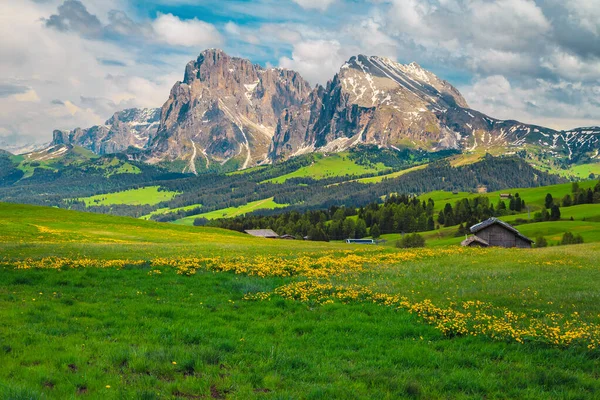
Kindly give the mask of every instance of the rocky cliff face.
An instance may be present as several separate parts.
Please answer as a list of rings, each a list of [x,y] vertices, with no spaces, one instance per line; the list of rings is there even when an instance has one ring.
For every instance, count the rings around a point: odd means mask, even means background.
[[[266,162],[268,152],[281,112],[285,109],[299,106],[311,91],[308,83],[296,72],[280,69],[265,69],[244,59],[231,57],[219,50],[208,50],[187,65],[184,80],[173,87],[169,98],[162,108],[162,114],[157,135],[149,145],[149,162],[184,159],[188,161],[188,171],[195,172],[202,167],[209,167],[211,163],[223,164],[230,160],[237,160],[239,167],[243,168]]]
[[[160,109],[128,109],[114,114],[105,124],[85,129],[78,128],[71,131],[62,131],[58,130],[54,131],[51,146],[63,145],[63,144],[80,146],[92,151],[97,154],[110,154],[124,151],[130,147],[142,149],[146,147],[150,138],[156,134],[159,125],[160,113]]]
[[[403,65],[385,58],[360,56],[349,60],[325,87],[317,87],[302,105],[285,110],[277,127],[269,153],[271,160],[278,160],[313,151],[340,151],[360,143],[369,143],[387,147],[408,147],[434,151],[445,149],[457,149],[463,151],[502,149],[507,152],[527,151],[539,158],[560,157],[571,163],[585,157],[597,158],[600,145],[600,128],[586,128],[565,132],[509,121],[496,120],[471,109],[457,89],[416,64]]]
[[[67,132],[55,130],[52,145],[67,144],[79,145],[100,154],[120,152],[132,146],[144,151],[131,156],[151,163],[179,161],[178,167],[185,172],[197,173],[212,166],[227,164],[229,168],[244,168],[259,164],[281,160],[313,151],[332,152],[341,151],[360,143],[374,144],[390,148],[410,147],[431,151],[447,149],[517,153],[540,160],[549,160],[569,163],[600,158],[600,128],[582,128],[569,131],[561,131],[509,121],[497,120],[471,109],[455,87],[414,63],[404,65],[385,58],[359,55],[350,59],[325,87],[319,85],[313,89],[298,73],[283,69],[266,69],[247,60],[229,56],[220,50],[212,49],[203,52],[186,66],[183,82],[176,82],[163,109],[127,110],[116,114],[103,125]]]
[[[430,149],[438,144],[442,147],[456,147],[456,137],[453,132],[440,124],[435,114],[453,107],[468,107],[466,101],[454,87],[415,64],[403,65],[385,58],[360,56],[349,60],[325,88],[317,88],[300,108],[286,110],[276,132],[270,154],[272,159],[280,159],[314,150],[338,151],[359,143],[370,143],[386,146],[410,146]]]

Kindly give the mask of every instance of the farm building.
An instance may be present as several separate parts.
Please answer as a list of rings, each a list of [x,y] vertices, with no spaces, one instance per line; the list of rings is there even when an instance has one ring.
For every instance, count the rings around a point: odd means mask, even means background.
[[[280,236],[279,239],[288,240],[295,240],[296,238],[295,236],[287,234]]]
[[[246,230],[245,232],[251,236],[267,238],[272,239],[276,239],[280,237],[277,233],[270,229],[260,229],[258,230]]]
[[[530,248],[534,242],[509,224],[496,218],[491,218],[487,220],[471,227],[470,231],[475,235],[468,238],[461,243],[463,246],[474,247],[484,247],[493,246],[509,248],[517,247],[520,248]]]

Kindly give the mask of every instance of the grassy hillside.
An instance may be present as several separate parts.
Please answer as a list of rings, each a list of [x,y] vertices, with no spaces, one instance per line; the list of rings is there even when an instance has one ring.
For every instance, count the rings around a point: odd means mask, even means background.
[[[561,208],[561,220],[535,223],[531,223],[516,225],[517,229],[527,236],[533,239],[542,236],[546,238],[550,245],[558,244],[565,232],[570,232],[574,234],[581,234],[586,243],[591,243],[600,242],[600,204],[585,204],[574,206]],[[450,227],[445,227],[432,231],[420,233],[427,240],[427,247],[435,248],[451,246],[458,246],[465,236],[456,237],[457,226]],[[503,221],[514,224],[519,220],[527,220],[529,216],[527,213],[499,217]],[[387,241],[386,246],[394,246],[396,241],[401,238],[401,234],[385,234],[380,237]],[[571,217],[575,221],[570,221]]]
[[[512,194],[519,193],[520,197],[526,201],[526,204],[532,206],[532,211],[543,208],[545,197],[548,193],[552,194],[555,199],[560,201],[566,194],[571,194],[572,183],[562,184],[530,188],[515,188],[486,193],[475,193],[459,192],[455,194],[444,191],[440,191],[430,192],[419,197],[424,200],[431,198],[435,203],[435,210],[439,211],[444,208],[445,204],[449,203],[453,205],[459,200],[466,198],[470,199],[479,196],[484,196],[489,198],[494,206],[500,199],[500,193]],[[579,182],[579,186],[584,189],[592,188],[599,182],[595,180]]]
[[[159,190],[160,186],[150,186],[141,188],[87,197],[78,199],[79,201],[84,201],[87,206],[102,205],[114,205],[118,204],[137,205],[154,205],[164,201],[170,200],[178,194],[177,192],[165,191]]]
[[[253,212],[259,210],[283,208],[289,206],[286,204],[278,204],[272,198],[251,202],[245,205],[237,207],[231,207],[191,216],[174,221],[175,224],[186,225],[190,226],[193,225],[195,219],[200,218],[212,219],[227,218],[231,218]]]
[[[195,209],[200,208],[203,206],[200,204],[194,204],[192,205],[174,208],[170,209],[171,208],[161,208],[139,218],[147,220],[151,218],[152,216],[161,215],[168,213],[180,211],[194,210]]]
[[[299,169],[293,172],[265,181],[272,183],[282,183],[293,178],[302,178],[307,177],[315,179],[321,179],[333,177],[354,175],[357,176],[378,172],[387,169],[383,164],[379,163],[374,166],[367,166],[359,165],[349,158],[348,153],[337,153],[328,155],[316,154],[314,157],[315,161],[310,165]]]
[[[196,228],[53,209],[0,203],[0,357],[0,398],[144,398],[275,398],[428,398],[593,398],[600,388],[598,379],[600,334],[599,244],[530,250],[474,249],[457,248],[399,251],[377,247],[355,247],[339,244],[268,240],[216,229]]]
[[[564,176],[573,176],[580,179],[588,179],[593,173],[596,177],[600,176],[600,162],[598,163],[585,164],[577,165],[573,166],[561,174]]]
[[[391,179],[399,177],[411,172],[426,168],[428,166],[426,165],[421,165],[409,168],[404,170],[398,171],[388,174],[371,177],[355,179],[348,182],[356,182],[368,184],[371,183],[378,183],[386,179]]]

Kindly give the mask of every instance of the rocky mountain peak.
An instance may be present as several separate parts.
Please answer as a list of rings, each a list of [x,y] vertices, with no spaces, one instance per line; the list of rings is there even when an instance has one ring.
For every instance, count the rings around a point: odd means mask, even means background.
[[[450,106],[457,106],[469,108],[467,103],[458,90],[447,82],[438,78],[435,74],[423,68],[415,62],[405,65],[384,57],[359,55],[353,57],[340,68],[338,79],[341,83],[344,91],[350,94],[350,101],[362,106],[370,107],[382,104],[397,103],[400,98],[411,103],[420,102],[424,104],[429,104],[433,108],[446,108]]]
[[[138,153],[139,158],[151,163],[177,161],[174,165],[186,172],[197,173],[215,168],[237,169],[284,159],[313,151],[336,152],[363,143],[392,148],[406,147],[434,151],[449,149],[470,152],[504,149],[508,152],[525,152],[533,157],[570,162],[600,158],[600,130],[596,127],[575,129],[562,132],[512,121],[497,120],[471,109],[457,89],[417,63],[403,64],[386,57],[359,55],[351,57],[325,87],[318,85],[313,89],[296,71],[276,68],[264,68],[246,59],[231,56],[219,49],[208,49],[187,64],[183,80],[173,86],[170,96],[161,109],[130,109],[114,114],[104,125],[70,131],[55,131],[52,145],[69,144],[81,146],[100,154],[123,151],[131,146],[146,150]]]
[[[183,82],[175,83],[168,101],[164,104],[158,134],[150,146],[150,163],[165,160],[187,160],[185,171],[196,172],[200,168],[210,168],[212,163],[224,164],[230,161],[243,168],[267,161],[267,154],[280,114],[284,109],[300,105],[310,93],[310,86],[297,72],[280,69],[266,69],[243,58],[233,57],[218,49],[210,49],[201,53],[198,58],[187,64]]]
[[[102,125],[95,126],[85,129],[77,128],[71,131],[55,130],[53,134],[53,140],[50,146],[65,145],[77,145],[92,151],[97,154],[107,154],[121,152],[130,147],[141,149],[145,148],[150,140],[157,132],[160,118],[160,109],[146,108],[148,109],[127,109],[116,113]]]

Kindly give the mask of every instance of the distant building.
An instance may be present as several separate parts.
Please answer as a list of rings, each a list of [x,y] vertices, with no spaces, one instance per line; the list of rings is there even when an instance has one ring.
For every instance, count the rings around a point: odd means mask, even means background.
[[[287,234],[280,236],[279,239],[288,240],[295,240],[296,238],[295,236]]]
[[[503,200],[511,199],[512,198],[512,194],[500,194],[500,198]]]
[[[251,236],[267,238],[272,239],[276,239],[280,237],[277,233],[270,229],[260,229],[258,230],[246,230],[245,232]]]
[[[476,236],[471,236],[464,240],[461,244],[462,246],[467,247],[489,247],[489,243],[486,241]]]
[[[376,244],[376,241],[372,239],[346,239],[345,243],[346,242],[348,244]]]
[[[492,246],[510,248],[531,248],[534,241],[523,235],[516,229],[509,224],[496,218],[491,218],[487,220],[471,227],[470,231],[475,235],[468,238],[462,242],[462,246],[473,247],[485,247]]]

